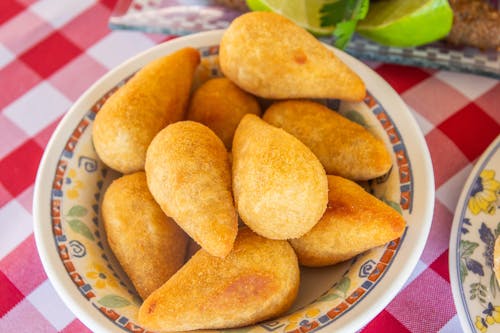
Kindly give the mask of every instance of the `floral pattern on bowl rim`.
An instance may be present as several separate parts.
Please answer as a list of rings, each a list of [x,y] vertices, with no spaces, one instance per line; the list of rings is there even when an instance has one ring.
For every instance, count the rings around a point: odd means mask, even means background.
[[[137,311],[141,301],[107,245],[99,215],[102,196],[107,187],[119,174],[107,168],[98,158],[93,147],[91,137],[91,126],[96,114],[104,102],[133,72],[131,72],[101,92],[96,94],[86,110],[81,111],[81,118],[76,117],[73,128],[66,137],[56,134],[64,143],[54,163],[50,191],[50,218],[35,223],[50,223],[52,249],[46,245],[47,237],[42,237],[40,231],[35,231],[37,243],[45,267],[57,290],[72,309],[92,329],[100,328],[104,318],[108,329],[110,321],[118,331],[146,331],[136,323]],[[414,221],[414,205],[421,206],[421,201],[415,202],[415,173],[421,172],[411,165],[415,158],[411,158],[402,134],[389,114],[375,96],[370,91],[362,103],[352,103],[329,100],[323,101],[326,105],[336,109],[345,116],[362,124],[383,140],[393,153],[393,168],[387,176],[362,184],[372,193],[400,211],[409,223],[402,238],[366,252],[347,262],[320,270],[303,268],[301,272],[302,283],[297,302],[289,313],[280,318],[237,330],[243,332],[274,331],[299,332],[322,329],[349,315],[356,314],[373,292],[384,279],[399,255],[399,261],[404,260],[399,253],[403,243],[406,251],[417,251],[413,254],[415,263],[427,237],[432,207],[425,206],[423,226],[417,227]],[[195,80],[196,85],[214,76],[220,76],[217,60],[218,44],[209,44],[198,48],[203,58]],[[359,316],[364,319],[350,324],[358,328],[377,313],[375,307]],[[399,276],[399,287],[403,284],[412,268],[410,263]],[[412,238],[419,228],[417,244],[408,245],[408,233]],[[96,311],[101,314],[100,324],[94,324]],[[65,288],[72,288],[73,298],[67,296]],[[59,276],[53,276],[54,265],[58,266]],[[385,305],[392,297],[387,295],[384,299]],[[37,185],[36,196],[40,195],[40,185]],[[397,288],[391,288],[392,296],[397,292]],[[40,209],[35,205],[37,218]],[[384,304],[379,301],[379,311]],[[432,175],[424,180],[430,182]],[[36,229],[42,226],[35,224]]]
[[[492,326],[495,331],[500,329],[500,287],[493,270],[493,253],[495,241],[500,234],[500,137],[499,135],[483,154],[474,167],[465,184],[456,209],[450,240],[450,277],[455,304],[462,326],[467,332],[487,333]]]

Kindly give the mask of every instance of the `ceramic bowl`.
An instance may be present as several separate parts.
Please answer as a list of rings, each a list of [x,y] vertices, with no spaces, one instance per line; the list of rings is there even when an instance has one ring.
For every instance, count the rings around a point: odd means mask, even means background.
[[[111,170],[99,160],[91,142],[92,126],[96,114],[106,99],[136,71],[150,61],[184,47],[189,46],[199,49],[202,60],[196,75],[196,84],[221,74],[218,65],[218,45],[223,31],[212,31],[179,38],[156,46],[134,57],[111,71],[88,89],[71,108],[54,132],[42,159],[36,181],[34,203],[34,227],[37,247],[48,277],[63,300],[79,319],[92,330],[98,332],[135,332],[144,330],[137,322],[137,312],[141,301],[111,252],[107,243],[100,215],[101,200],[107,187],[119,174]],[[243,332],[303,332],[311,330],[320,331],[351,332],[361,328],[380,312],[398,292],[410,275],[422,251],[430,229],[434,200],[434,184],[430,157],[423,135],[405,104],[393,89],[369,67],[341,51],[331,49],[365,81],[368,93],[363,102],[355,103],[333,100],[323,101],[326,105],[364,126],[384,141],[392,155],[393,167],[388,175],[363,184],[370,192],[401,212],[407,223],[407,228],[401,238],[362,254],[351,260],[331,267],[314,269],[302,268],[299,295],[292,309],[281,317],[237,330]]]

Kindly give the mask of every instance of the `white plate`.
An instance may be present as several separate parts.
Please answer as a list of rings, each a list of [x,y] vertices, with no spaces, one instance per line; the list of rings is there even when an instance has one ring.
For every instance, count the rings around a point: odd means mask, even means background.
[[[91,142],[92,123],[96,113],[107,96],[128,77],[151,60],[186,46],[198,47],[203,58],[197,75],[197,83],[220,74],[217,61],[218,45],[223,31],[213,31],[179,38],[157,46],[129,60],[106,75],[96,83],[76,102],[55,131],[44,154],[37,177],[34,201],[35,234],[37,246],[48,277],[63,300],[82,322],[96,332],[119,332],[137,329],[136,318],[140,300],[107,246],[99,214],[102,195],[110,181],[119,175],[110,170],[98,159]],[[371,131],[383,139],[392,155],[394,165],[389,175],[365,184],[374,194],[401,211],[407,223],[407,228],[402,238],[367,252],[350,261],[332,267],[320,269],[301,269],[302,280],[298,298],[291,311],[283,317],[239,330],[245,332],[290,331],[309,329],[342,332],[353,332],[367,323],[381,311],[399,291],[413,270],[422,251],[430,229],[434,200],[434,183],[430,158],[424,138],[405,104],[389,85],[367,66],[342,52],[333,51],[362,77],[370,93],[362,103],[352,103],[325,101],[327,105],[338,108],[340,113],[364,124]]]
[[[467,332],[480,332],[489,327],[495,331],[500,330],[500,288],[493,271],[493,252],[495,239],[500,233],[500,137],[499,135],[478,160],[467,180],[462,191],[455,213],[450,238],[449,263],[450,279],[454,300],[462,327]]]

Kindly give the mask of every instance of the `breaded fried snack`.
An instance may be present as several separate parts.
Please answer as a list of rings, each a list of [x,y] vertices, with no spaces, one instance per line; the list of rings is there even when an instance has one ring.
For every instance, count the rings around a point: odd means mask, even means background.
[[[200,122],[204,124],[214,131],[221,139],[224,143],[227,149],[231,150],[234,133],[241,119],[245,114],[250,113],[260,116],[261,112],[260,106],[254,96],[242,90],[232,82],[226,78],[213,78],[207,81],[195,91],[191,100],[187,115],[187,119]]]
[[[116,91],[105,103],[96,116],[93,127],[93,142],[97,153],[103,162],[111,168],[126,174],[144,169],[146,150],[155,135],[168,124],[183,119],[186,110],[194,74],[200,60],[199,52],[192,48],[185,48],[171,54],[153,61],[142,68],[123,86]]]
[[[174,221],[165,215],[148,190],[145,173],[139,172],[117,178],[107,189],[102,204],[102,216],[108,242],[111,249],[141,297],[146,298],[166,281],[183,265],[187,247],[188,237]]]
[[[254,231],[262,236],[273,239],[287,239],[300,237],[314,226],[319,220],[325,211],[328,199],[328,190],[326,174],[321,164],[314,154],[300,141],[288,133],[265,122],[255,115],[245,115],[235,133],[233,144],[233,192],[238,213],[241,219]]]
[[[275,103],[268,108],[263,117],[265,121],[288,132],[296,137],[312,150],[324,166],[327,174],[337,175],[354,180],[368,180],[383,175],[388,172],[392,165],[391,156],[383,141],[379,139],[362,126],[344,117],[321,104],[315,102],[303,100],[289,100]]]
[[[238,327],[252,324],[278,316],[290,308],[296,297],[298,291],[300,275],[296,255],[287,241],[267,239],[256,234],[247,228],[242,228],[239,232],[233,249],[225,259],[212,256],[202,249],[195,254],[172,278],[147,298],[140,308],[138,317],[140,324],[150,330],[173,331],[183,331],[199,329],[216,329]]]
[[[500,282],[500,237],[497,237],[495,241],[494,248],[494,252],[493,256],[494,262],[494,270],[495,276],[499,284]]]
[[[223,143],[214,132],[204,125],[193,121],[182,121],[169,125],[157,134],[148,148],[145,167],[148,185],[153,196],[166,214],[174,219],[186,233],[208,252],[214,256],[223,257],[227,255],[231,249],[237,233],[237,216],[234,206],[231,188],[231,172],[227,152]]]
[[[365,85],[359,76],[311,34],[288,19],[276,13],[256,11],[244,14],[235,19],[224,33],[220,42],[219,60],[222,72],[231,80],[243,89],[257,96],[274,99],[303,98],[335,98],[353,101],[359,101],[363,99],[366,93]]]
[[[402,216],[394,209],[370,194],[357,184],[347,179],[336,176],[328,176],[329,194],[328,208],[319,222],[307,233],[302,237],[290,241],[297,254],[301,265],[313,267],[320,267],[330,265],[347,260],[371,248],[382,245],[403,235],[406,224]]]

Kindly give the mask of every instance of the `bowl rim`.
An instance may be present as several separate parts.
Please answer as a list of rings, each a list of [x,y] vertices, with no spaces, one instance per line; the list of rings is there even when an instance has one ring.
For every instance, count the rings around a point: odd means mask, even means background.
[[[108,91],[124,78],[130,75],[154,59],[173,52],[184,47],[205,47],[219,44],[224,30],[213,30],[173,39],[150,48],[128,59],[108,72],[88,88],[71,107],[58,125],[50,138],[39,165],[34,188],[33,213],[35,241],[44,270],[57,293],[75,316],[93,331],[113,331],[118,327],[104,316],[96,316],[96,309],[84,299],[68,275],[57,253],[52,232],[52,225],[46,221],[50,214],[50,190],[57,164],[57,160],[66,142],[59,139],[68,137],[76,124],[97,99],[101,97],[103,92]],[[397,263],[400,270],[389,269],[377,288],[373,289],[363,302],[356,303],[356,311],[350,311],[337,321],[343,324],[339,327],[329,325],[321,329],[328,331],[334,329],[338,332],[351,332],[360,329],[384,309],[402,288],[414,269],[424,248],[432,222],[435,192],[433,170],[430,155],[423,135],[413,116],[401,98],[390,85],[369,67],[351,56],[330,46],[325,44],[331,50],[359,75],[366,83],[376,81],[376,85],[370,86],[370,91],[384,108],[393,119],[397,118],[398,129],[413,160],[418,159],[419,167],[413,167],[414,180],[414,205],[419,211],[413,210],[414,219],[420,221],[418,234],[408,233],[399,254],[393,261],[393,266]],[[370,304],[366,299],[373,300]],[[383,94],[384,100],[379,99]]]

